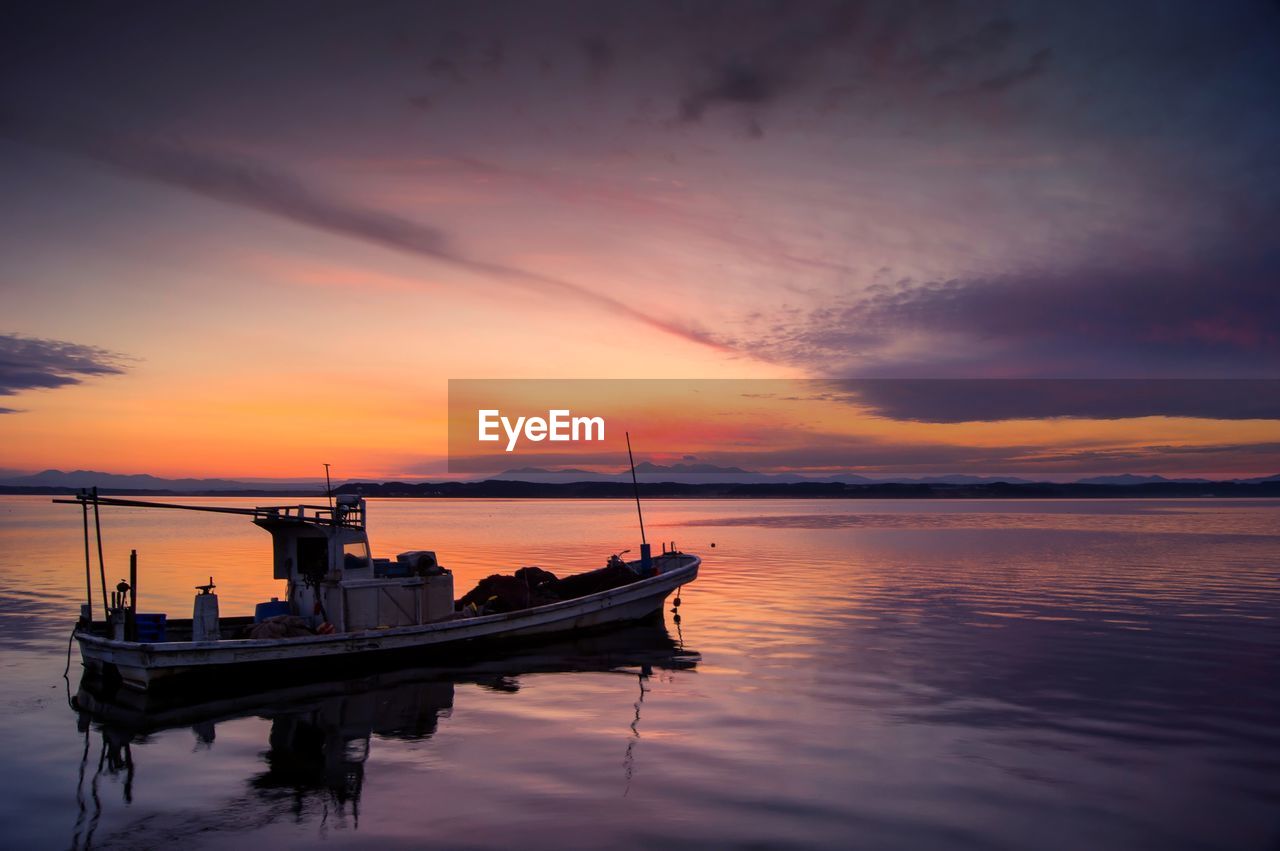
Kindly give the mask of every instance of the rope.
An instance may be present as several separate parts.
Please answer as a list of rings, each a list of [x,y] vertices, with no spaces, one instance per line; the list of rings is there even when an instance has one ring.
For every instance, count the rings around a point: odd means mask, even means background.
[[[69,669],[71,661],[71,652],[77,629],[73,627],[69,637],[66,656],[67,657],[63,675],[64,680],[67,680],[69,687]]]

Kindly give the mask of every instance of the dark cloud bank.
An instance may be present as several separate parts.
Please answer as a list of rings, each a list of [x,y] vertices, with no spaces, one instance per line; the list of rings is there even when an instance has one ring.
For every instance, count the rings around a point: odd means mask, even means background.
[[[786,325],[727,339],[733,346],[754,351],[768,359],[805,366],[817,374],[864,374],[880,377],[1044,376],[1061,377],[1280,377],[1280,252],[1259,248],[1261,240],[1223,248],[1215,255],[1171,269],[1087,269],[1032,272],[1020,275],[874,286],[862,294],[841,298],[797,316]],[[908,336],[926,343],[908,354],[894,353],[894,343]]]
[[[10,396],[27,390],[59,388],[80,383],[86,378],[125,373],[125,357],[102,348],[62,341],[27,337],[14,334],[0,334],[0,396]],[[0,413],[17,413],[17,409],[0,406]]]
[[[941,423],[1056,418],[1102,419],[1107,420],[1158,416],[1226,420],[1280,420],[1280,379],[886,379],[821,382],[833,397],[866,406],[878,414],[896,420]]]

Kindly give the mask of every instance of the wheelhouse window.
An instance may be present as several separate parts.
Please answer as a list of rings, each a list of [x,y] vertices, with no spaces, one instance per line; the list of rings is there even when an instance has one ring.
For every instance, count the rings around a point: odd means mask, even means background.
[[[370,563],[370,556],[367,542],[360,541],[343,543],[343,570],[353,570],[368,567]]]
[[[297,540],[296,549],[299,571],[302,575],[315,579],[322,577],[329,571],[329,540],[324,537],[302,537]]]

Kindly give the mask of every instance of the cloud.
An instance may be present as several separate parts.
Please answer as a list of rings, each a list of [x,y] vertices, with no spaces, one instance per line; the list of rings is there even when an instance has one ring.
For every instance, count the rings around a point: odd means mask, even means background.
[[[603,37],[597,35],[585,37],[581,40],[580,44],[588,69],[590,79],[598,80],[605,76],[613,67],[616,60],[616,52],[611,42]]]
[[[249,208],[321,230],[358,239],[398,251],[454,262],[464,262],[451,249],[447,237],[438,229],[396,215],[326,197],[295,178],[246,158],[221,158],[182,144],[134,143],[114,139],[91,143],[90,155],[125,172],[223,202]]]
[[[874,285],[855,295],[836,298],[791,318],[724,341],[774,361],[801,365],[820,375],[894,377],[1133,377],[1271,377],[1280,375],[1280,331],[1272,318],[1280,314],[1280,256],[1244,227],[1241,242],[1171,268],[1152,267],[1083,269]]]
[[[672,335],[713,348],[724,346],[700,328],[645,313],[618,299],[559,278],[465,255],[442,230],[395,214],[332,197],[292,176],[246,157],[221,156],[178,142],[130,139],[93,132],[91,128],[36,123],[18,131],[12,121],[0,125],[0,135],[68,152],[111,166],[125,174],[177,188],[225,203],[246,208],[312,228],[425,259],[446,263],[544,295],[577,301]]]
[[[762,104],[774,98],[784,85],[784,78],[762,67],[744,63],[734,63],[719,69],[716,77],[711,83],[684,96],[680,102],[680,120],[685,121],[699,121],[709,107],[717,103]]]
[[[856,29],[862,13],[858,3],[840,2],[813,7],[810,14],[801,16],[787,15],[780,8],[775,15],[735,17],[735,24],[748,28],[745,35],[728,28],[728,43],[719,41],[725,30],[725,9],[720,9],[701,23],[701,27],[685,34],[693,36],[702,56],[703,71],[678,99],[678,120],[687,123],[700,121],[709,110],[720,105],[760,106],[775,100],[785,91],[800,85],[810,77],[813,67],[827,50],[847,42]],[[748,135],[758,136],[764,133],[754,116],[748,123]]]
[[[995,94],[1002,93],[1020,84],[1040,76],[1047,70],[1052,52],[1050,48],[1042,48],[1031,55],[1024,65],[1011,68],[981,79],[970,87],[947,90],[939,94],[940,97],[949,97],[980,94]]]
[[[918,60],[921,70],[929,75],[941,75],[958,65],[980,60],[1006,49],[1016,31],[1016,27],[1008,18],[1000,17],[987,22],[971,32],[961,34],[943,40],[922,52]]]
[[[102,348],[63,341],[20,336],[16,334],[0,334],[0,396],[8,396],[34,389],[53,389],[81,383],[87,377],[124,374],[126,357]],[[18,409],[0,407],[0,414],[19,413]]]
[[[891,379],[822,382],[846,398],[891,419],[938,423],[950,423],[1070,417],[1107,420],[1156,416],[1201,418],[1223,420],[1280,419],[1280,379],[1223,380],[1219,379],[1025,379],[1021,380],[959,379]]]
[[[977,475],[1015,475],[1030,478],[1068,476],[1122,471],[1149,474],[1178,475],[1224,474],[1254,476],[1280,469],[1280,442],[1178,445],[1152,443],[1108,447],[1025,445],[978,446],[938,442],[909,442],[853,435],[808,433],[804,445],[782,446],[757,451],[713,450],[698,453],[702,463],[773,472],[794,471],[811,477],[853,472],[867,476],[964,474]]]
[[[866,435],[792,431],[793,444],[775,442],[760,448],[721,448],[698,451],[698,463],[721,467],[735,467],[755,472],[777,473],[791,472],[815,478],[852,474],[869,476],[900,475],[922,476],[957,474],[1035,478],[1064,477],[1123,472],[1177,476],[1222,475],[1248,477],[1273,473],[1280,468],[1280,442],[1179,445],[1152,442],[1133,445],[1060,445],[1026,444],[983,446],[937,441],[910,441]],[[518,461],[492,455],[451,455],[448,460],[449,475],[490,475],[518,466],[618,470],[617,452],[583,453],[536,453],[522,454]],[[403,470],[417,475],[440,474],[438,465]]]
[[[746,113],[746,133],[752,138],[765,133],[757,112],[784,99],[813,107],[823,116],[844,108],[864,122],[917,109],[920,116],[935,112],[944,99],[997,98],[1014,87],[1044,75],[1053,51],[1041,42],[1044,35],[1024,31],[1036,16],[1020,25],[1003,15],[987,18],[974,15],[971,7],[945,2],[868,4],[855,2],[810,3],[800,16],[785,6],[745,11],[712,5],[716,13],[679,33],[693,46],[695,69],[677,100],[677,122],[696,123],[716,109],[737,107]]]

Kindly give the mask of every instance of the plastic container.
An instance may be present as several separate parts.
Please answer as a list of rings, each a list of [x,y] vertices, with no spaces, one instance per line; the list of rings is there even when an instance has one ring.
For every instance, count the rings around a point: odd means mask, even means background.
[[[374,567],[374,573],[375,577],[386,578],[406,578],[414,575],[414,569],[412,565],[404,562],[392,562],[388,559],[376,559]]]
[[[166,641],[167,619],[167,613],[136,613],[135,618],[136,640],[141,643],[159,643]]]
[[[260,623],[272,617],[290,614],[289,602],[272,598],[272,601],[260,603],[255,606],[254,623]]]

